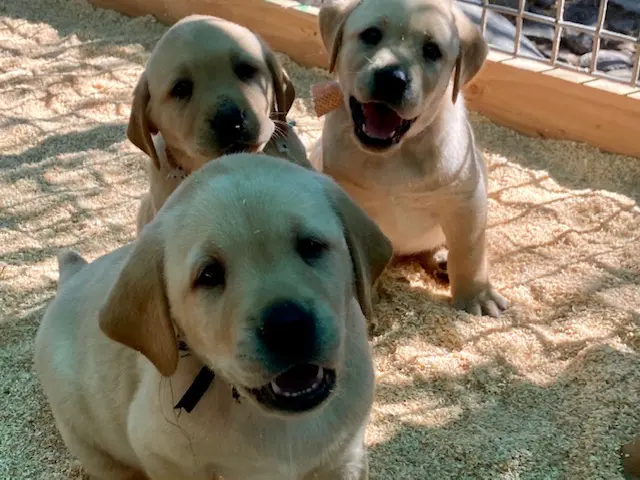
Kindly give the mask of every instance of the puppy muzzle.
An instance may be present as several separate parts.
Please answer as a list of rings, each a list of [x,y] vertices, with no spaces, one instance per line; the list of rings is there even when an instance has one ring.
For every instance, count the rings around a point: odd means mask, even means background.
[[[270,132],[262,131],[267,129],[262,127],[262,123],[253,112],[245,109],[241,109],[234,103],[230,101],[224,101],[217,109],[215,113],[209,120],[209,126],[215,137],[218,148],[222,153],[227,154],[245,152],[250,152],[254,153],[260,151],[268,141],[273,131],[273,124]]]
[[[278,414],[298,414],[314,410],[324,403],[330,398],[336,384],[337,376],[336,364],[339,353],[339,335],[318,318],[312,308],[302,303],[290,300],[282,300],[272,304],[263,311],[260,317],[257,338],[263,352],[265,370],[274,372],[270,381],[258,388],[250,388],[246,391],[265,409]]]

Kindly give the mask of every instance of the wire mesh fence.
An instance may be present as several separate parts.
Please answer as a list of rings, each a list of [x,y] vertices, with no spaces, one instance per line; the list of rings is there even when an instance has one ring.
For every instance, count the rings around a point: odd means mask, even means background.
[[[635,86],[639,86],[640,55],[640,0],[598,0],[564,0],[553,0],[545,2],[547,9],[532,7],[529,3],[536,0],[458,0],[458,4],[477,22],[492,48],[519,57],[533,57],[552,66],[584,72],[592,75]],[[566,55],[560,55],[561,49],[567,42],[567,35],[570,31],[574,39],[577,35],[587,42],[582,42],[583,54],[577,57],[577,61],[568,61]],[[528,31],[545,30],[549,47],[544,55],[531,54],[536,49],[525,35],[525,26]],[[583,7],[591,7],[591,11],[586,11],[585,23],[568,20],[565,14],[567,5],[574,7],[581,1]],[[612,23],[608,14],[612,2],[616,2],[613,7],[625,23],[621,29],[620,22],[614,25],[618,31],[608,28]],[[505,32],[504,22],[498,20],[508,18],[515,28],[512,32]],[[611,68],[611,61],[607,64],[607,55],[610,61],[613,53],[616,60],[625,68]],[[626,47],[614,50],[602,50],[602,44]],[[496,39],[500,40],[500,36],[511,35],[510,42],[491,41]],[[617,10],[625,6],[632,8],[621,13]],[[585,52],[584,43],[590,51]]]

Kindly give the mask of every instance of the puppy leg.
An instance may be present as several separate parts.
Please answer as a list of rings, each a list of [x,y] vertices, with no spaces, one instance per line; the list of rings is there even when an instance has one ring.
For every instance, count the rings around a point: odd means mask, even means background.
[[[448,249],[444,246],[435,250],[431,250],[417,255],[417,260],[424,270],[433,276],[439,283],[448,284],[450,281],[447,267],[448,257]]]
[[[151,194],[147,193],[143,198],[140,205],[137,216],[137,235],[139,235],[143,228],[153,219],[154,213],[154,207],[153,209]]]
[[[144,467],[149,480],[188,480],[194,478],[200,478],[202,477],[186,473],[184,465],[178,466],[169,461],[162,456],[147,450],[137,452],[140,459]],[[219,477],[214,475],[210,480],[221,480]],[[181,450],[181,446],[176,448]]]
[[[366,448],[362,444],[352,448],[344,462],[339,465],[330,467],[321,466],[305,476],[301,480],[368,480],[369,476],[368,459]]]
[[[323,171],[323,153],[322,138],[319,138],[310,148],[309,161],[315,170],[321,172]]]
[[[65,443],[70,452],[79,460],[83,468],[88,474],[91,480],[148,480],[148,478],[142,473],[117,461],[106,453],[98,449],[93,445],[80,438],[71,431],[65,428],[60,428],[60,432]]]
[[[476,315],[486,314],[496,317],[508,307],[508,301],[490,285],[488,271],[488,263],[486,241],[486,220],[487,210],[486,191],[480,188],[475,193],[475,198],[464,201],[443,213],[441,220],[441,225],[446,238],[448,248],[447,269],[450,281],[454,308]]]
[[[318,469],[303,477],[303,480],[368,480],[369,476],[368,467],[368,462],[366,456],[359,465],[354,465],[353,463],[330,469]]]

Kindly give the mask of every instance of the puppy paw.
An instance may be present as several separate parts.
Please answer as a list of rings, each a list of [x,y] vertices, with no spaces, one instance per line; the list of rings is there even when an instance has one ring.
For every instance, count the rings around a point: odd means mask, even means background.
[[[446,248],[442,247],[442,248],[420,254],[418,261],[424,270],[431,275],[440,283],[445,284],[449,284],[449,277],[447,268],[448,252]]]
[[[484,315],[488,315],[492,317],[497,317],[510,306],[507,299],[491,286],[488,286],[473,295],[456,295],[453,300],[453,305],[456,309],[465,311],[473,315],[479,316]]]

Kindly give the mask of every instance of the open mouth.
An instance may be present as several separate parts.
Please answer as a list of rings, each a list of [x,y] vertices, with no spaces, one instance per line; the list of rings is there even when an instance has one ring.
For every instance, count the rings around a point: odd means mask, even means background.
[[[321,405],[331,394],[335,385],[336,375],[334,370],[326,369],[314,364],[301,364],[293,367],[278,376],[268,384],[258,389],[251,389],[250,392],[258,402],[270,409],[285,413],[300,413],[310,411]]]
[[[222,149],[222,154],[248,153],[255,153],[259,151],[261,146],[260,144],[234,144]]]
[[[352,96],[349,101],[350,108],[355,128],[355,134],[363,145],[377,149],[386,149],[398,143],[413,124],[415,119],[407,120],[403,119],[391,108],[382,103],[376,102],[360,103]]]

